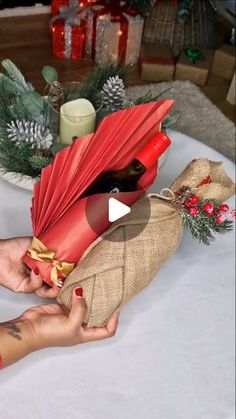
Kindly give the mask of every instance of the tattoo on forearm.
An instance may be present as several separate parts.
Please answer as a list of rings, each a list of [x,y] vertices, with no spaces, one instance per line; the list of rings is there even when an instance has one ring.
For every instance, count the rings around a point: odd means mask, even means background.
[[[5,323],[7,324],[2,324],[1,326],[8,330],[8,334],[12,336],[14,338],[18,340],[22,340],[21,332],[20,328],[13,323]]]

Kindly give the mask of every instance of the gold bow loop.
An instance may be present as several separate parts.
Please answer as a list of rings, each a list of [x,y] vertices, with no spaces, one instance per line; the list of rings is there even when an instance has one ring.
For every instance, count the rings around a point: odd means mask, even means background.
[[[40,240],[35,237],[34,237],[32,242],[28,250],[27,251],[28,255],[33,259],[38,261],[50,263],[53,265],[51,272],[51,281],[57,285],[58,285],[58,275],[59,273],[65,278],[72,272],[75,266],[75,264],[74,263],[62,262],[56,259],[55,258],[55,252],[52,251],[47,248]]]

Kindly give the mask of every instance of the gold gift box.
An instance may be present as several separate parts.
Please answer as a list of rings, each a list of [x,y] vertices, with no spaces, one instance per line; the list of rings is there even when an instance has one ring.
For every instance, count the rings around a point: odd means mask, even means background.
[[[182,52],[177,62],[176,67],[175,76],[175,80],[188,80],[198,85],[202,86],[206,84],[211,67],[213,54],[213,50],[201,49],[201,52],[203,56],[203,59],[198,60],[194,63],[190,62],[186,56],[185,50]]]
[[[147,81],[157,81],[155,82],[164,81],[169,81],[173,79],[174,71],[175,67],[173,58],[171,48],[165,45],[159,44],[158,43],[152,44],[147,43],[142,45],[141,62],[141,76],[142,80]]]
[[[233,75],[235,70],[235,48],[233,45],[229,45],[225,44],[219,49],[215,51],[212,67],[212,72],[226,79],[231,80],[232,80]]]

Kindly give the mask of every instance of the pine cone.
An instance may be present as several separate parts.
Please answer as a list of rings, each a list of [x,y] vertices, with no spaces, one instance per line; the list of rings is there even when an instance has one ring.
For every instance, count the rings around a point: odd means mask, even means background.
[[[55,111],[60,112],[60,108],[64,102],[64,91],[63,87],[61,83],[57,81],[56,81],[52,83],[49,89],[49,96],[51,105]]]
[[[17,120],[15,121],[11,121],[7,126],[8,139],[16,144],[17,146],[21,146],[22,143],[26,143],[30,145],[32,149],[42,150],[45,149],[49,149],[51,146],[53,141],[53,137],[50,132],[48,128],[35,121],[24,121]]]
[[[101,95],[103,102],[103,107],[108,110],[112,112],[114,112],[125,108],[126,102],[126,100],[125,87],[122,79],[117,75],[118,76],[110,77],[104,85],[101,91]]]

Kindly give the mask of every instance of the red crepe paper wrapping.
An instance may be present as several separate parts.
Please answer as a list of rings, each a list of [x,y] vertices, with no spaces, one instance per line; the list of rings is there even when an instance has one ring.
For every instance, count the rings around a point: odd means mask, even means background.
[[[174,103],[171,99],[158,102],[154,102],[137,106],[111,114],[102,121],[96,133],[79,139],[56,155],[53,163],[42,170],[41,179],[34,187],[34,194],[31,211],[32,215],[33,235],[43,243],[47,249],[55,253],[54,260],[77,264],[81,258],[84,252],[95,239],[111,225],[104,211],[99,211],[99,200],[103,198],[103,194],[80,198],[101,172],[120,169],[126,166],[160,129],[160,124],[169,112]],[[158,168],[154,165],[142,178],[139,185],[140,189],[135,192],[118,194],[114,196],[127,205],[132,205],[154,181]],[[48,284],[52,286],[52,272],[55,267],[51,261],[38,261],[31,257],[28,250],[23,260],[30,269],[38,268],[43,278]],[[90,226],[86,216],[86,207],[89,202],[94,208],[100,230],[95,232]],[[58,271],[58,277],[62,277]]]
[[[110,13],[98,17],[96,22],[95,57],[95,62],[102,66],[108,62],[121,62],[127,65],[132,65],[137,63],[139,57],[144,21],[137,11],[125,5],[122,7],[118,7],[116,3],[111,2],[110,7]]]

